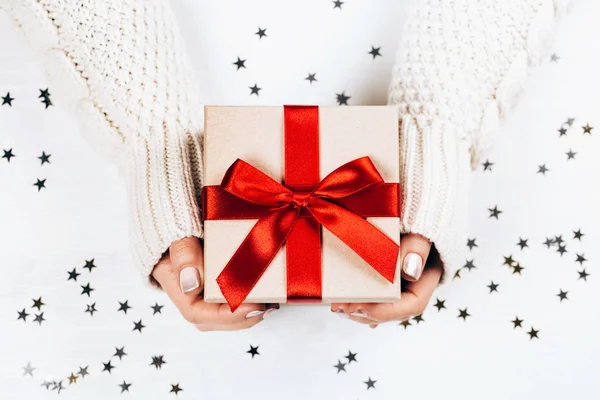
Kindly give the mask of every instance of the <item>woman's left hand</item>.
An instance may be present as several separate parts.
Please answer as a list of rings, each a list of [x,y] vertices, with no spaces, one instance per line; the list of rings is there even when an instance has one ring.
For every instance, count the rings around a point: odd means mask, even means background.
[[[441,278],[443,271],[443,267],[437,251],[431,249],[431,242],[421,235],[415,234],[407,234],[401,238],[402,276],[408,283],[403,286],[401,298],[398,302],[392,303],[332,303],[331,311],[357,322],[369,325],[373,328],[381,323],[391,321],[402,321],[414,316],[422,314],[428,304],[431,297]]]

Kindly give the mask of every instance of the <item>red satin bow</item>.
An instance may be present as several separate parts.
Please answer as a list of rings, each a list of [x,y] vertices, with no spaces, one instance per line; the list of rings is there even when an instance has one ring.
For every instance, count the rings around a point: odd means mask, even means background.
[[[366,220],[362,216],[399,216],[398,183],[386,184],[369,157],[361,157],[339,167],[323,179],[311,190],[293,190],[281,184],[241,159],[237,159],[227,171],[220,186],[204,186],[203,191],[203,219],[260,218],[217,278],[218,284],[233,312],[244,301],[282,246],[286,242],[288,298],[321,298],[320,225],[326,228],[346,244],[388,281],[393,284],[399,250],[399,245]]]

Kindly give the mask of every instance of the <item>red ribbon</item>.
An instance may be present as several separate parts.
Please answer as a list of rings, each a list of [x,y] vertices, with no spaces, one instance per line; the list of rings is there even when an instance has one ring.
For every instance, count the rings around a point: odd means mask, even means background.
[[[204,186],[202,190],[202,220],[245,219],[259,219],[218,277],[217,282],[232,311],[236,310],[249,294],[285,242],[286,249],[287,300],[321,299],[321,225],[340,239],[389,282],[394,282],[399,246],[384,233],[363,218],[368,217],[396,217],[400,216],[399,183],[385,183],[369,157],[362,157],[342,165],[320,181],[319,168],[319,149],[318,106],[284,106],[285,154],[284,185],[278,182],[243,160],[238,159],[228,168],[220,185]]]

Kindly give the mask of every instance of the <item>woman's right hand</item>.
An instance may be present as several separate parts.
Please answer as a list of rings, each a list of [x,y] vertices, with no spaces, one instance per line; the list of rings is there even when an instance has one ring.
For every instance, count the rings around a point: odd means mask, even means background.
[[[187,321],[193,324],[201,331],[228,330],[237,330],[249,328],[261,322],[265,316],[277,309],[279,305],[251,304],[242,304],[233,314],[227,303],[206,303],[200,295],[203,287],[203,252],[199,240],[195,237],[187,237],[173,243],[153,270],[152,275],[165,291]]]

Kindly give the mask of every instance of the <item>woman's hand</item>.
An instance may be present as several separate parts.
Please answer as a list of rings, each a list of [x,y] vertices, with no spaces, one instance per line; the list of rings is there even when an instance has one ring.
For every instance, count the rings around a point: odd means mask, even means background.
[[[193,324],[201,331],[226,330],[237,330],[249,328],[262,321],[264,317],[279,307],[278,305],[268,306],[264,304],[242,304],[233,314],[228,304],[206,303],[200,295],[203,287],[203,252],[199,240],[194,237],[188,237],[173,243],[154,269],[152,275],[165,291],[187,321]]]
[[[367,324],[374,328],[380,323],[391,321],[401,321],[423,313],[434,291],[440,280],[443,270],[442,264],[436,249],[431,250],[431,243],[421,235],[415,234],[409,234],[402,237],[401,242],[401,257],[403,257],[402,276],[408,283],[403,287],[401,299],[394,303],[335,303],[331,305],[331,311],[360,323]]]

